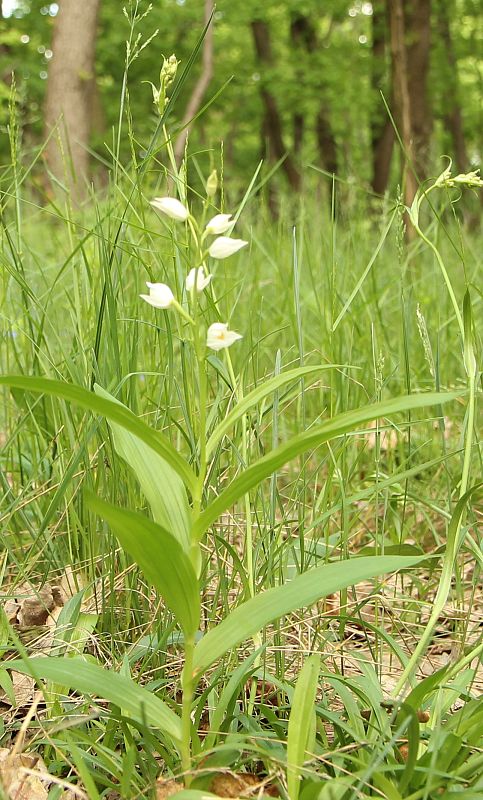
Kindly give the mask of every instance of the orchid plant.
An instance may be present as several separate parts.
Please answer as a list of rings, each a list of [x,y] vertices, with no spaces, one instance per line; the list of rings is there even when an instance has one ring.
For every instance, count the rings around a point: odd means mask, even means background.
[[[100,693],[139,724],[153,726],[179,755],[181,775],[187,788],[193,783],[193,749],[198,757],[213,748],[223,727],[225,714],[245,681],[252,675],[262,648],[260,631],[271,622],[358,582],[415,565],[426,556],[377,555],[347,558],[324,559],[324,563],[264,591],[257,592],[252,557],[252,491],[284,465],[303,454],[382,417],[432,405],[440,406],[458,397],[458,392],[405,395],[339,414],[302,431],[251,463],[245,458],[243,468],[217,492],[209,493],[209,466],[223,440],[235,426],[241,424],[246,457],[248,420],[251,412],[279,389],[318,379],[324,370],[348,368],[344,365],[318,364],[281,371],[245,394],[241,377],[237,378],[229,348],[243,338],[222,319],[216,296],[216,260],[232,257],[248,245],[248,241],[230,236],[237,219],[228,213],[217,213],[205,224],[200,224],[186,203],[174,197],[157,197],[150,202],[168,224],[185,225],[190,245],[190,263],[179,298],[165,282],[149,282],[140,297],[153,308],[178,315],[184,338],[192,349],[197,372],[197,457],[192,463],[174,447],[164,434],[151,428],[99,386],[93,392],[59,381],[21,376],[0,377],[0,383],[65,399],[108,418],[116,451],[133,470],[150,507],[151,516],[115,506],[91,495],[90,509],[108,523],[118,539],[162,597],[182,632],[183,666],[180,676],[182,701],[180,713],[126,676],[103,668],[83,657],[67,659],[49,658],[11,661],[11,667],[80,691]],[[248,597],[210,629],[201,631],[201,601],[202,543],[218,519],[239,501],[244,500]],[[297,800],[307,752],[315,752],[315,707],[320,661],[316,653],[308,659],[299,676],[288,726],[286,774],[290,800]],[[221,658],[246,640],[252,639],[255,647],[217,695],[216,708],[211,711],[210,731],[203,741],[199,738],[194,721],[200,717],[205,696],[195,694],[201,678]],[[231,390],[225,413],[216,419],[210,418],[210,352],[224,351]],[[207,204],[212,198],[211,187],[207,187]]]

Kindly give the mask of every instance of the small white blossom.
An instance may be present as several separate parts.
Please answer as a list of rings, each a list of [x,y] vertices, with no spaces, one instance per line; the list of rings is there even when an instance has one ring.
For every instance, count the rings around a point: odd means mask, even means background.
[[[212,276],[211,274],[206,275],[202,266],[198,268],[192,268],[186,278],[185,285],[188,292],[192,291],[196,284],[196,290],[201,293],[210,283]]]
[[[153,207],[172,219],[176,221],[182,222],[186,221],[189,215],[189,211],[178,199],[170,197],[158,197],[150,201],[150,203]]]
[[[148,303],[156,308],[167,309],[174,303],[174,296],[169,286],[163,283],[153,283],[147,282],[146,284],[149,290],[149,295],[142,294],[139,296]]]
[[[233,331],[228,330],[228,324],[224,323],[214,323],[208,328],[207,335],[207,346],[212,350],[217,351],[229,347],[236,341],[242,338],[241,335]]]
[[[234,254],[247,245],[249,242],[239,239],[233,239],[229,237],[218,236],[211,245],[208,251],[211,256],[216,259],[224,259]]]
[[[208,222],[205,229],[207,234],[217,235],[222,234],[229,230],[233,223],[232,214],[217,214]]]

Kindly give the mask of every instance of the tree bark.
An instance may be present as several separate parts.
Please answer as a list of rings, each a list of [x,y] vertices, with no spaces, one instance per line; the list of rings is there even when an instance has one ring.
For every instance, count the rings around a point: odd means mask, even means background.
[[[390,33],[392,66],[392,78],[395,118],[403,148],[402,156],[403,160],[402,176],[403,184],[404,201],[407,206],[411,205],[417,190],[417,183],[412,168],[414,160],[412,140],[411,111],[408,84],[408,71],[405,41],[404,13],[402,0],[388,0],[389,4]],[[408,234],[410,237],[412,228],[408,227]]]
[[[265,110],[264,129],[275,159],[283,159],[282,168],[292,189],[298,192],[301,187],[301,176],[295,165],[292,157],[285,145],[282,133],[282,123],[277,104],[275,98],[262,80],[260,91]],[[250,23],[256,52],[261,65],[270,67],[273,63],[269,29],[265,21],[259,20],[254,20]]]
[[[317,115],[316,122],[316,134],[320,160],[325,170],[329,173],[336,174],[338,166],[337,161],[337,148],[330,121],[330,118],[326,106],[322,104]]]
[[[52,45],[53,56],[49,69],[45,107],[45,132],[50,138],[45,151],[46,162],[54,177],[69,188],[75,203],[85,198],[89,169],[89,158],[88,147],[91,130],[92,93],[97,22],[100,0],[62,0],[54,25]]]
[[[383,0],[373,0],[372,29],[372,67],[371,82],[374,106],[370,121],[371,135],[372,165],[372,176],[371,185],[374,192],[379,195],[383,195],[386,191],[389,179],[395,134],[392,123],[383,104],[381,92],[385,94],[390,108],[393,102],[387,96],[389,88],[385,79],[386,75],[386,43],[387,15]]]
[[[419,179],[424,180],[427,176],[429,171],[430,145],[432,122],[427,88],[429,67],[431,19],[431,0],[404,0],[404,18],[409,99],[410,109],[412,143],[415,169]]]
[[[207,30],[203,44],[202,57],[202,71],[189,100],[181,124],[183,129],[175,141],[174,152],[177,165],[179,166],[183,158],[187,139],[193,120],[200,108],[205,94],[212,79],[213,75],[214,47],[214,36],[212,16],[214,8],[214,4],[213,0],[205,0],[204,9],[204,25],[207,26],[210,20],[212,21]]]
[[[291,17],[290,26],[290,36],[293,49],[293,56],[295,61],[297,51],[313,52],[316,47],[316,39],[315,32],[307,17],[299,12],[296,11]],[[305,131],[305,117],[304,113],[296,109],[293,114],[293,147],[295,155],[300,155],[302,149]],[[296,69],[296,76],[301,84],[304,78],[303,68]]]
[[[333,174],[337,173],[337,147],[331,124],[329,106],[325,95],[323,77],[319,69],[319,73],[321,103],[315,121],[315,131],[320,161],[326,171]],[[308,16],[298,11],[293,16],[291,22],[291,37],[294,48],[303,47],[308,55],[313,54],[317,51],[318,45],[316,30],[312,21]],[[303,115],[295,113],[293,118],[294,124],[294,148],[297,153],[301,148],[304,129],[304,119]]]
[[[465,173],[469,171],[469,163],[464,132],[460,95],[457,60],[454,49],[450,25],[448,9],[448,0],[439,0],[437,7],[439,34],[444,45],[446,60],[444,76],[446,89],[444,105],[447,110],[443,117],[444,122],[452,140],[454,158],[458,172]]]

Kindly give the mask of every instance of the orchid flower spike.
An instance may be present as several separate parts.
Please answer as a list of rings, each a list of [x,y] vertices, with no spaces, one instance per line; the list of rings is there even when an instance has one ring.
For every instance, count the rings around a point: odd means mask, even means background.
[[[218,351],[229,347],[236,341],[244,337],[240,334],[228,329],[228,323],[218,323],[211,324],[207,332],[207,347],[215,351]]]
[[[229,230],[234,223],[233,219],[231,214],[217,214],[208,222],[205,228],[205,233],[208,235],[218,235],[223,234]]]
[[[167,309],[175,302],[174,296],[169,286],[163,283],[155,283],[145,282],[149,290],[149,295],[141,294],[140,297],[148,303],[156,308]]]
[[[179,222],[183,222],[187,220],[189,216],[189,211],[178,199],[170,197],[158,197],[150,201],[150,203],[153,207],[172,219]]]
[[[214,240],[208,251],[211,257],[218,259],[224,259],[234,254],[247,245],[249,242],[239,239],[233,239],[229,237],[220,236]]]
[[[186,278],[185,282],[186,290],[190,292],[196,287],[196,291],[200,293],[208,286],[211,280],[212,276],[211,274],[205,275],[204,267],[200,267],[191,269]]]

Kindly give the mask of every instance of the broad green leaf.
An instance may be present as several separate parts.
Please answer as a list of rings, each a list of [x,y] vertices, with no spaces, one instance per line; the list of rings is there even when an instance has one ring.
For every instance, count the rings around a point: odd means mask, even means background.
[[[133,471],[150,506],[155,521],[175,536],[181,544],[184,550],[188,553],[190,546],[190,513],[185,486],[179,475],[167,461],[156,453],[148,445],[122,426],[111,421],[110,426],[116,451],[126,461]],[[127,408],[97,384],[94,388],[96,395]]]
[[[241,497],[267,477],[295,457],[330,440],[356,429],[360,425],[381,417],[386,417],[392,414],[433,405],[441,405],[461,396],[461,392],[451,393],[430,393],[404,396],[377,403],[341,414],[294,437],[256,462],[245,470],[235,479],[228,486],[205,510],[200,516],[194,526],[194,534],[199,539],[212,523]]]
[[[177,743],[181,738],[181,720],[162,700],[130,679],[95,664],[89,663],[80,657],[68,658],[37,657],[25,661],[20,659],[4,662],[4,666],[39,679],[51,681],[78,691],[105,699],[129,713],[135,720],[163,731]]]
[[[134,415],[130,410],[116,402],[104,399],[81,387],[56,380],[31,376],[22,376],[8,375],[0,377],[0,384],[21,389],[28,392],[45,394],[57,397],[104,416],[135,435],[169,464],[178,474],[189,489],[193,489],[196,483],[196,477],[186,461],[177,452],[166,437],[161,433],[153,430]]]
[[[119,508],[103,501],[93,495],[89,495],[89,507],[109,523],[123,547],[141,568],[147,578],[160,593],[180,624],[187,638],[195,633],[199,625],[200,610],[199,587],[196,575],[190,560],[177,539],[168,531],[142,514]]]
[[[287,787],[290,800],[297,800],[299,795],[301,774],[307,751],[313,752],[315,741],[315,730],[316,726],[315,711],[315,705],[320,665],[320,654],[314,654],[307,659],[299,675],[294,691],[288,725],[287,744]]]
[[[279,374],[264,382],[246,395],[217,426],[208,440],[207,445],[207,457],[209,457],[218,443],[231,427],[238,420],[251,408],[259,403],[267,396],[288,383],[299,380],[309,375],[329,369],[340,368],[340,365],[335,365],[328,364],[322,365],[309,366],[296,368]]]
[[[288,583],[267,590],[237,607],[219,624],[208,632],[196,645],[194,653],[194,673],[198,675],[202,673],[214,662],[229,650],[255,634],[272,621],[305,606],[309,606],[323,598],[346,587],[382,574],[408,568],[420,562],[423,557],[380,556],[356,558],[323,565],[300,575]]]

